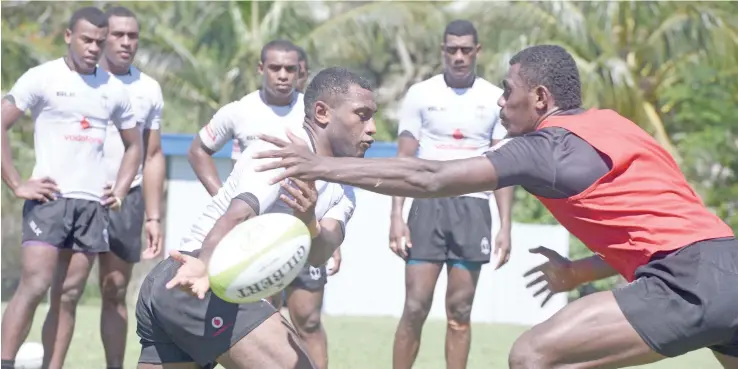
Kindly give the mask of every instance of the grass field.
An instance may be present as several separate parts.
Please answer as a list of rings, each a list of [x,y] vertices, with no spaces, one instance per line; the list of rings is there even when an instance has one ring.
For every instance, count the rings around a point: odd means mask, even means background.
[[[329,335],[330,367],[336,369],[382,369],[391,367],[391,348],[394,331],[397,321],[393,318],[363,318],[325,317],[325,324]],[[515,338],[523,331],[524,327],[501,325],[475,324],[473,330],[473,339],[468,369],[499,369],[507,368],[507,354]],[[65,367],[72,369],[92,369],[105,367],[104,356],[101,342],[99,338],[99,306],[87,305],[78,307],[77,326]],[[440,321],[429,321],[424,330],[421,349],[415,368],[420,369],[445,369],[444,356],[444,345],[445,323]],[[703,369],[720,368],[709,351],[701,350],[676,359],[666,360],[656,364],[638,367],[644,369]],[[135,320],[130,322],[125,369],[134,369],[139,348],[135,330]],[[41,328],[47,307],[41,306],[37,312],[29,340],[40,342]]]

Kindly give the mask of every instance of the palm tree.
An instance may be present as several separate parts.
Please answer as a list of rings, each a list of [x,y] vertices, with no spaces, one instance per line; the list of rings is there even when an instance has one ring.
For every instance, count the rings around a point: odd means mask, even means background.
[[[616,1],[594,2],[549,1],[545,2],[474,3],[467,11],[477,24],[493,26],[484,30],[484,39],[510,39],[510,33],[516,33],[516,44],[521,47],[534,44],[550,43],[564,46],[577,60],[582,77],[585,105],[612,108],[641,125],[646,129],[679,160],[679,155],[663,122],[663,113],[659,104],[659,95],[681,81],[679,71],[690,65],[704,64],[724,68],[738,60],[738,7],[735,3],[627,2]],[[506,60],[497,59],[489,62],[495,68],[503,66]],[[509,52],[497,52],[498,57],[509,57]]]

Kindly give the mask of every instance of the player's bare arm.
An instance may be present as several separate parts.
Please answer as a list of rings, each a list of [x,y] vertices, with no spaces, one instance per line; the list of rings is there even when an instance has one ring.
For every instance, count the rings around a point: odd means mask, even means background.
[[[500,227],[495,242],[495,253],[499,259],[495,269],[498,269],[508,262],[510,257],[511,247],[512,208],[514,200],[515,186],[509,186],[493,191],[499,214],[500,222]],[[491,146],[497,145],[501,140],[492,140]]]
[[[253,158],[278,158],[283,159],[265,164],[255,170],[264,171],[276,168],[286,168],[283,172],[275,177],[271,182],[276,183],[288,177],[294,177],[309,180],[319,179],[354,186],[387,195],[419,198],[448,197],[483,191],[496,190],[498,179],[494,167],[485,156],[466,159],[445,161],[435,161],[412,158],[366,159],[321,157],[314,154],[303,140],[288,131],[290,142],[271,136],[261,135],[260,138],[277,146],[279,150],[267,150],[255,154]]]
[[[12,155],[12,148],[10,142],[9,131],[15,123],[23,114],[25,113],[16,106],[12,96],[6,96],[2,101],[1,105],[2,137],[2,179],[17,197],[33,200],[42,201],[55,200],[55,193],[60,192],[53,179],[47,177],[39,179],[32,179],[24,183],[21,179],[20,175],[15,166]]]
[[[122,199],[126,196],[137,173],[141,160],[143,149],[143,142],[139,129],[134,126],[133,128],[125,129],[119,131],[125,150],[119,171],[116,180],[115,185],[103,200],[103,205],[107,206],[118,207],[121,205]]]
[[[314,182],[306,182],[296,179],[290,179],[289,182],[284,181],[280,184],[291,197],[291,198],[284,194],[280,195],[280,199],[288,205],[293,208],[295,216],[307,225],[313,238],[310,251],[307,262],[312,266],[324,265],[343,242],[344,234],[343,228],[337,220],[326,218],[317,221],[315,217],[315,207],[318,197],[318,192],[315,187]]]
[[[161,146],[161,134],[159,129],[145,129],[143,133],[143,138],[145,149],[145,156],[143,164],[143,191],[145,203],[145,225],[149,239],[148,242],[148,248],[144,255],[147,258],[152,258],[158,256],[162,249],[161,220],[161,205],[163,196],[163,192],[165,172],[165,158]]]
[[[188,151],[188,160],[194,171],[197,177],[211,196],[215,195],[222,186],[222,183],[219,176],[212,156],[214,151],[205,146],[200,137],[196,135]]]
[[[405,201],[405,197],[396,196],[392,198],[392,204],[390,224],[390,234],[389,247],[394,253],[403,258],[407,258],[407,252],[405,247],[412,247],[409,229],[403,218],[403,209]],[[397,156],[411,158],[415,156],[419,146],[419,140],[408,131],[404,131],[400,133],[398,141],[398,151]]]

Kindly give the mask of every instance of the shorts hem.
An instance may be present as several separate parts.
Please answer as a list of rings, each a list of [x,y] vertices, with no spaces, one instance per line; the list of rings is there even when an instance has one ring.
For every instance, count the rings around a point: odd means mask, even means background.
[[[619,295],[622,290],[613,290],[612,292],[620,310],[629,324],[636,332],[645,344],[654,352],[665,357],[669,358],[673,358],[680,355],[678,354],[674,355],[665,353],[660,349],[649,339],[647,334],[635,323],[635,319],[631,316],[628,310],[625,306],[627,305],[625,301],[623,301],[624,297]]]
[[[238,332],[239,333],[234,332],[231,337],[232,337],[230,343],[227,348],[222,352],[217,353],[211,360],[205,363],[195,361],[197,364],[208,369],[208,365],[212,365],[217,363],[217,358],[222,355],[229,350],[234,346],[241,340],[266,321],[279,312],[275,309],[273,313],[268,315],[263,316],[261,319],[255,320],[253,324],[249,325],[250,326]]]
[[[294,289],[305,290],[311,292],[317,292],[323,290],[327,282],[323,283],[319,286],[309,286],[302,284],[294,284],[288,285],[287,288]]]

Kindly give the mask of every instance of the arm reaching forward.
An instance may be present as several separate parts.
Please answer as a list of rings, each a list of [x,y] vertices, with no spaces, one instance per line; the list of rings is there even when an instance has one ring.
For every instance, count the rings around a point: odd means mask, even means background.
[[[304,141],[288,131],[288,136],[291,142],[270,136],[261,135],[260,138],[275,145],[281,149],[264,151],[256,154],[254,158],[279,158],[283,159],[260,166],[256,171],[262,171],[277,168],[286,168],[283,172],[272,180],[272,184],[289,177],[294,177],[309,180],[317,179],[349,185],[386,195],[420,198],[441,197],[448,197],[471,193],[497,189],[497,177],[495,169],[490,160],[483,156],[460,160],[434,161],[408,157],[381,159],[335,158],[316,156],[308,147]]]

